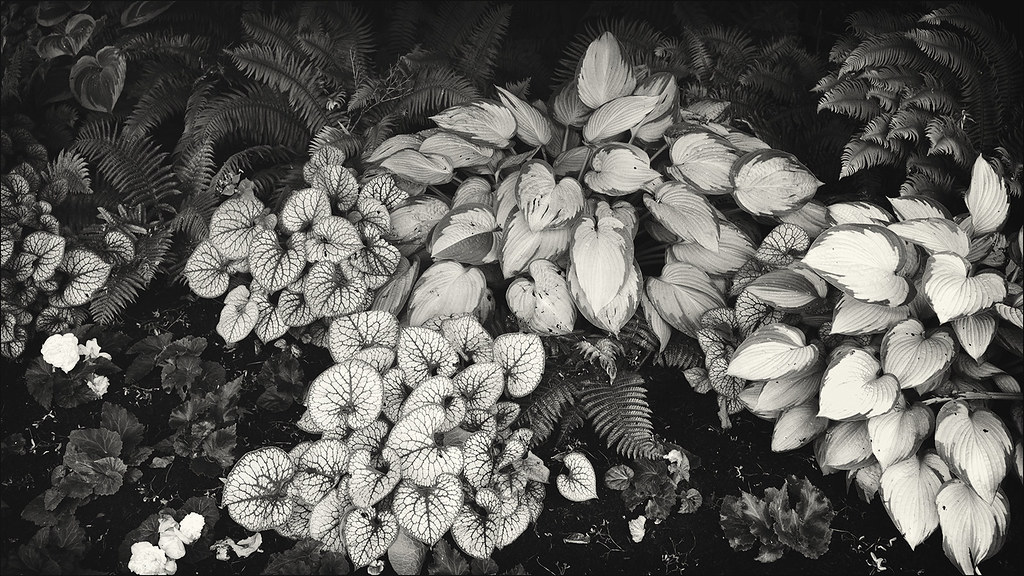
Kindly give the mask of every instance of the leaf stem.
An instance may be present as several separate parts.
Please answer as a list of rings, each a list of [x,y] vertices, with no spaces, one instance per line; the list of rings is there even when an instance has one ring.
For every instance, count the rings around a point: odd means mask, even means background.
[[[1003,400],[1018,401],[1022,399],[1022,394],[1014,392],[991,392],[972,391],[968,392],[956,392],[949,396],[943,396],[931,398],[922,401],[923,404],[928,405],[948,402],[948,401],[964,399],[965,400]]]

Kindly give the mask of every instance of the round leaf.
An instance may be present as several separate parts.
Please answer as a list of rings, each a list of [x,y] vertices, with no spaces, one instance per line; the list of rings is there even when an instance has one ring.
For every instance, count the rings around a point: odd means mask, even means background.
[[[230,518],[250,531],[260,531],[272,528],[284,523],[290,515],[294,502],[286,496],[286,490],[296,471],[295,466],[286,451],[276,447],[265,447],[246,453],[236,462],[225,482],[221,505],[228,507]]]
[[[463,490],[461,481],[457,476],[445,473],[438,476],[433,486],[421,486],[407,479],[401,481],[395,490],[394,498],[392,506],[399,524],[408,531],[410,535],[429,545],[436,543],[452,525],[463,504]]]
[[[329,367],[312,382],[307,393],[307,409],[314,423],[325,430],[334,430],[346,427],[358,429],[371,424],[381,412],[383,401],[383,383],[380,375],[370,364],[357,360],[349,360]]]
[[[545,354],[543,344],[539,336],[534,334],[516,333],[508,333],[498,336],[494,341],[494,346],[493,350],[494,360],[504,371],[508,393],[514,398],[522,397],[532,392],[539,384],[542,379],[545,361]]]

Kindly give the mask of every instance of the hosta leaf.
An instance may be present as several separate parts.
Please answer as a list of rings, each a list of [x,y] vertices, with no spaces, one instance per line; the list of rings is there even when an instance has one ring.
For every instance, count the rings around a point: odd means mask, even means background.
[[[437,222],[430,236],[429,245],[431,256],[434,260],[451,260],[470,265],[480,265],[498,260],[497,250],[500,240],[500,235],[492,208],[482,204],[466,204],[453,209]]]
[[[235,464],[225,482],[221,505],[227,506],[230,517],[240,525],[251,531],[260,531],[272,528],[282,524],[288,519],[294,504],[292,500],[286,497],[286,490],[296,471],[295,466],[287,452],[277,447],[264,447],[244,454]]]
[[[591,109],[595,109],[612,100],[632,93],[636,86],[636,81],[629,63],[622,53],[622,48],[618,41],[611,33],[606,31],[588,45],[576,76],[577,89],[580,100]]]
[[[247,257],[252,238],[255,233],[257,222],[264,212],[264,204],[256,199],[252,191],[249,190],[240,194],[236,194],[217,207],[211,218],[209,242],[227,259],[239,259]]]
[[[305,501],[311,503],[318,503],[337,487],[342,476],[347,472],[350,454],[347,444],[342,440],[335,438],[323,438],[313,442],[302,454],[296,463],[297,471],[292,482],[291,491]]]
[[[843,294],[834,312],[830,333],[855,336],[880,333],[886,332],[893,326],[908,318],[910,314],[910,305],[892,307],[875,304],[867,304],[848,295]]]
[[[951,252],[966,258],[970,251],[970,240],[965,232],[951,220],[936,218],[906,220],[888,225],[887,228],[906,240],[923,247],[930,253],[945,252]]]
[[[325,317],[329,318],[351,314],[362,307],[368,295],[368,289],[362,276],[353,273],[351,269],[340,263],[322,260],[311,265],[303,280],[303,290],[310,309],[316,317]]]
[[[746,285],[744,289],[771,306],[779,310],[799,312],[824,298],[827,294],[828,286],[822,279],[812,272],[805,269],[790,269],[785,268],[771,271],[755,279]]]
[[[66,242],[64,237],[41,231],[36,231],[22,238],[22,253],[33,256],[33,264],[32,277],[37,283],[52,277],[63,260]]]
[[[869,434],[866,420],[855,420],[852,421],[831,422],[824,435],[819,437],[816,442],[815,449],[816,459],[824,474],[830,473],[830,469],[835,470],[849,470],[858,468],[869,464],[873,459]]]
[[[950,212],[942,203],[935,199],[928,196],[918,195],[908,195],[888,199],[898,219],[902,221],[907,220],[931,218],[946,219],[952,219]]]
[[[777,323],[764,326],[745,340],[735,351],[729,364],[727,373],[732,376],[749,380],[767,380],[784,377],[809,369],[820,357],[820,348],[815,344],[806,345],[804,335],[800,330],[785,324]]]
[[[576,179],[569,177],[562,178],[556,182],[555,176],[550,166],[542,160],[531,160],[522,166],[515,184],[515,193],[517,202],[531,231],[537,232],[550,228],[561,228],[572,222],[583,209],[584,199],[582,188]]]
[[[420,486],[408,480],[403,480],[396,489],[392,506],[399,523],[410,535],[429,545],[433,545],[448,531],[462,507],[463,501],[463,493],[461,481],[457,476],[445,473],[438,476],[435,484],[431,486]]]
[[[804,403],[814,397],[819,391],[823,374],[821,370],[812,369],[779,378],[766,381],[757,401],[758,410],[768,411],[783,410]]]
[[[848,492],[851,484],[856,487],[857,493],[861,500],[867,503],[872,502],[879,490],[880,480],[882,473],[880,465],[877,462],[870,465],[854,470],[847,471],[846,486]]]
[[[802,262],[843,292],[865,303],[882,304],[895,307],[908,303],[914,296],[912,285],[904,278],[895,273],[903,267],[907,258],[904,241],[888,229],[878,225],[862,224],[844,224],[825,230],[810,246]]]
[[[64,29],[47,35],[39,39],[36,50],[40,57],[46,60],[65,55],[73,56],[78,54],[90,38],[96,26],[96,20],[89,15],[80,13],[72,16],[65,22]]]
[[[771,448],[773,452],[783,452],[797,449],[811,442],[826,430],[829,420],[818,416],[818,407],[816,399],[786,409],[780,414],[775,423],[772,437]]]
[[[556,262],[562,259],[568,251],[573,234],[573,228],[546,229],[538,232],[531,230],[522,211],[518,209],[509,219],[505,226],[505,233],[501,249],[500,260],[504,278],[510,278],[524,272],[532,261],[539,259],[545,259]]]
[[[575,325],[576,313],[568,283],[557,266],[547,260],[536,260],[530,263],[530,273],[533,279],[519,278],[511,283],[506,292],[506,300],[510,309],[525,326],[537,333],[552,335],[562,335],[571,332]]]
[[[229,292],[225,298],[225,305],[221,312],[219,321],[216,328],[217,332],[228,343],[238,342],[245,338],[255,327],[259,319],[259,306],[257,302],[251,299],[248,288],[241,284]]]
[[[357,569],[368,565],[385,554],[398,535],[399,526],[394,514],[388,510],[377,510],[373,508],[357,508],[350,511],[345,520],[344,531],[345,539],[350,559]]]
[[[401,460],[391,448],[380,450],[379,456],[375,456],[371,451],[365,448],[353,449],[348,463],[349,481],[349,491],[354,505],[361,508],[366,508],[374,505],[392,492],[401,479]]]
[[[478,145],[468,141],[454,134],[442,131],[431,135],[420,144],[419,152],[426,155],[437,155],[446,157],[455,169],[483,165],[488,163],[492,158],[495,152],[494,148]]]
[[[720,236],[718,240],[718,249],[717,253],[702,246],[697,241],[684,241],[671,244],[667,256],[672,258],[674,262],[680,262],[692,265],[710,275],[728,275],[737,271],[740,267],[754,256],[755,249],[749,237],[729,221],[719,221]]]
[[[1017,305],[1013,307],[1000,303],[996,303],[994,307],[995,312],[1004,320],[1005,320],[1017,328],[1021,328],[1024,327],[1024,311],[1021,307],[1020,300]]]
[[[650,168],[650,159],[646,152],[635,146],[623,143],[611,143],[600,147],[591,160],[590,169],[584,175],[584,182],[593,191],[611,196],[623,196],[635,192],[648,183],[661,177],[659,172]]]
[[[795,211],[813,197],[818,187],[823,184],[792,154],[774,149],[765,149],[750,152],[738,159],[732,168],[733,198],[742,209],[755,216],[782,215]]]
[[[95,56],[88,55],[80,57],[70,71],[70,82],[71,92],[82,106],[90,110],[103,113],[113,111],[124,86],[127,65],[125,57],[116,46],[105,46],[97,51]]]
[[[883,339],[880,347],[882,370],[898,378],[901,388],[909,388],[923,385],[938,375],[947,371],[956,356],[956,346],[952,335],[947,330],[939,330],[926,337],[924,325],[914,317],[899,323],[890,328]]]
[[[465,501],[452,524],[451,532],[455,543],[467,554],[475,558],[486,558],[490,557],[497,545],[500,534],[500,521],[487,511],[475,508]]]
[[[945,403],[938,413],[935,430],[935,443],[937,451],[956,476],[970,485],[985,502],[992,503],[1001,482],[1006,474],[1013,447],[1008,429],[999,416],[985,408],[972,407],[967,401],[956,400]]]
[[[261,228],[256,230],[252,237],[248,255],[252,276],[270,292],[280,290],[300,277],[306,264],[305,249],[304,243],[292,242],[282,242],[274,231]]]
[[[890,412],[868,419],[868,429],[873,453],[883,470],[894,464],[916,453],[924,440],[933,432],[934,416],[931,410],[921,403],[915,403],[909,406],[901,397]]]
[[[580,292],[573,294],[578,301],[585,300],[589,308],[596,311],[602,309],[614,298],[628,277],[628,273],[632,266],[633,241],[624,223],[612,214],[610,206],[601,201],[593,218],[584,218],[574,230],[570,255],[570,264],[569,275],[577,280]]]
[[[539,384],[542,378],[545,364],[545,354],[543,344],[539,336],[534,334],[516,333],[505,333],[495,338],[493,348],[493,360],[503,369],[508,393],[514,398],[519,398],[531,393]]]
[[[441,332],[459,356],[474,363],[489,362],[493,359],[493,339],[475,316],[465,315],[445,320],[441,324]]]
[[[201,297],[208,298],[217,298],[227,290],[230,279],[227,269],[229,261],[208,239],[197,245],[185,264],[184,274],[192,291]]]
[[[414,388],[429,377],[436,376],[452,377],[458,368],[458,357],[449,342],[440,332],[421,327],[403,327],[399,334],[396,351],[398,365],[403,371],[406,384]]]
[[[938,508],[939,523],[943,536],[943,548],[947,556],[963,574],[980,574],[978,564],[998,553],[1006,539],[1010,517],[1010,506],[1006,495],[1000,490],[994,493],[993,498],[987,500],[978,496],[970,485],[955,477],[943,485],[935,499],[935,504]]]
[[[852,201],[848,202],[837,202],[829,205],[827,221],[832,226],[847,224],[858,224],[886,226],[894,221],[891,214],[877,204],[865,201]]]
[[[402,178],[423,185],[438,185],[450,182],[453,176],[454,167],[447,157],[436,154],[424,154],[416,150],[406,149],[397,152],[382,161],[380,166]]]
[[[994,315],[989,311],[983,311],[971,315],[958,318],[950,322],[958,341],[963,349],[975,360],[980,360],[988,348],[994,337],[997,325],[997,321]]]
[[[928,258],[921,281],[922,290],[941,323],[964,316],[969,316],[1002,300],[1006,295],[1006,282],[1001,276],[993,272],[983,272],[971,276],[971,264],[961,256],[951,253],[936,253]]]
[[[333,319],[329,331],[328,341],[332,357],[335,362],[343,362],[361,349],[377,346],[393,348],[398,344],[399,327],[398,318],[388,312],[372,310],[353,313]]]
[[[822,202],[812,199],[805,203],[799,208],[791,212],[776,216],[781,223],[786,223],[794,225],[800,228],[811,238],[815,238],[823,231],[831,226],[827,220],[828,209]]]
[[[426,405],[399,420],[392,429],[385,446],[395,451],[402,463],[402,476],[422,485],[433,485],[440,474],[457,474],[461,473],[464,463],[462,450],[456,446],[441,446],[436,443],[434,435],[443,424],[445,417],[444,409],[438,405]]]
[[[417,409],[429,404],[441,406],[445,412],[444,422],[438,428],[438,432],[447,432],[458,426],[464,418],[466,413],[466,402],[457,392],[451,379],[444,376],[434,376],[422,381],[409,395],[403,403],[399,415],[399,421]]]
[[[721,233],[719,219],[707,198],[690,190],[686,183],[679,182],[666,182],[656,187],[652,195],[644,195],[644,203],[654,217],[670,231],[685,240],[693,241],[712,253],[718,253]]]
[[[105,284],[111,271],[111,265],[94,252],[86,249],[74,249],[66,252],[59,268],[70,278],[58,293],[51,295],[49,304],[59,307],[70,307],[77,306],[87,303],[95,292]]]
[[[658,102],[659,98],[654,96],[621,96],[602,105],[593,113],[588,118],[582,132],[585,142],[596,143],[604,142],[625,131],[635,129],[654,108]]]
[[[509,147],[511,137],[515,134],[516,124],[514,116],[508,109],[496,102],[485,99],[481,99],[451,107],[430,118],[440,127],[463,137],[477,144],[499,148]]]
[[[648,278],[646,282],[645,290],[653,305],[663,319],[674,328],[693,338],[697,336],[700,317],[709,310],[726,306],[723,297],[706,273],[691,265],[683,263],[671,263],[663,267],[661,276]]]
[[[992,165],[979,154],[973,165],[971,183],[964,199],[972,218],[975,237],[1000,230],[1007,219],[1010,206],[1006,183],[1002,177],[993,169]]]
[[[553,135],[553,127],[550,120],[539,110],[500,86],[495,85],[500,100],[505,107],[509,109],[516,121],[516,133],[521,140],[531,147],[543,146],[549,142]]]
[[[695,129],[680,136],[672,143],[669,151],[672,164],[668,168],[669,175],[676,180],[691,184],[698,192],[708,195],[718,195],[727,194],[735,190],[731,175],[732,167],[741,153],[736,147],[720,136],[710,131],[702,129]]]
[[[861,420],[886,413],[893,407],[900,395],[900,384],[896,377],[887,373],[882,374],[879,361],[869,352],[853,347],[834,357],[827,368],[823,377],[819,401],[819,415],[833,420]]]
[[[587,457],[582,452],[572,452],[566,454],[563,462],[567,471],[556,478],[556,485],[560,494],[567,499],[576,502],[580,502],[598,498],[596,487],[596,476],[593,466]]]
[[[409,324],[417,328],[434,318],[451,316],[464,313],[473,313],[479,310],[482,301],[486,296],[486,280],[480,269],[470,266],[465,266],[455,261],[439,261],[427,268],[414,286],[410,295],[408,306]]]
[[[371,307],[374,310],[387,312],[391,314],[398,315],[406,305],[406,301],[419,274],[419,260],[415,259],[411,264],[407,258],[402,257],[392,276],[376,292]]]
[[[311,383],[307,393],[307,410],[314,423],[325,430],[334,430],[346,427],[358,429],[371,424],[381,412],[383,401],[383,383],[380,375],[370,364],[357,360],[348,360],[330,367],[322,373]]]

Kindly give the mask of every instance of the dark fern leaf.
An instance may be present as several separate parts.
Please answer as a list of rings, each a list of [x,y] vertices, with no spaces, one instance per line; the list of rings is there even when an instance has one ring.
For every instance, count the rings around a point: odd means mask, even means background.
[[[107,282],[93,297],[90,302],[90,312],[94,320],[102,324],[109,324],[117,319],[126,308],[137,300],[139,293],[149,285],[160,270],[170,250],[172,242],[170,228],[162,224],[153,228],[146,234],[135,239],[135,257],[130,261],[114,267]]]
[[[510,4],[500,4],[492,7],[482,15],[479,22],[463,41],[459,43],[455,57],[455,68],[464,76],[474,82],[479,89],[487,88],[494,73],[494,68],[502,41],[508,29],[512,8]]]
[[[397,115],[410,118],[410,122],[423,121],[428,117],[446,108],[480,97],[479,91],[469,80],[450,68],[431,66],[416,69],[412,90],[400,100],[394,111]]]
[[[303,52],[303,48],[297,37],[297,28],[293,22],[282,17],[255,11],[242,14],[241,21],[243,29],[248,39],[254,44],[278,51],[299,54]]]
[[[661,447],[653,432],[652,414],[648,401],[643,379],[637,372],[624,372],[611,383],[600,381],[590,381],[585,385],[580,400],[580,406],[600,436],[604,438],[609,446],[627,458],[656,458],[661,456]]]
[[[179,194],[179,185],[171,166],[168,153],[162,151],[157,143],[148,137],[128,137],[121,133],[116,125],[108,120],[84,124],[71,150],[82,154],[95,168],[95,188],[99,194],[106,189],[113,192],[115,196],[105,197],[101,195],[97,200],[102,205],[111,206],[122,203],[129,207],[139,203],[155,206],[166,201],[170,197]]]
[[[250,77],[288,95],[288,101],[296,110],[297,115],[302,119],[310,133],[315,133],[323,126],[331,121],[326,112],[327,97],[318,87],[317,71],[311,62],[300,59],[299,55],[276,48],[248,44],[229,51],[235,64]]]
[[[574,381],[553,376],[544,379],[530,397],[530,401],[523,411],[522,419],[534,432],[532,444],[537,445],[546,441],[553,433],[569,407],[574,404],[579,391],[578,386]]]

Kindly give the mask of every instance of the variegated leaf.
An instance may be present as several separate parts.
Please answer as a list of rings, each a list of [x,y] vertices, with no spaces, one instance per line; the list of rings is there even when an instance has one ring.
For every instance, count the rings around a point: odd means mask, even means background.
[[[912,549],[928,538],[939,525],[939,512],[936,505],[936,498],[942,485],[951,478],[948,468],[939,456],[933,452],[927,451],[921,454],[914,454],[887,467],[882,473],[879,489],[885,509]]]
[[[819,400],[819,416],[839,421],[862,420],[883,414],[891,410],[900,396],[900,384],[896,377],[887,373],[882,373],[879,361],[870,353],[861,349],[851,348],[834,356],[823,376]]]
[[[284,523],[290,515],[294,502],[285,496],[287,487],[296,472],[295,466],[287,452],[277,447],[264,447],[244,454],[233,466],[225,482],[221,505],[227,507],[229,514],[234,521],[249,530],[260,531],[272,528]]]
[[[992,503],[1000,484],[1006,474],[1013,446],[1008,429],[1000,417],[987,408],[976,407],[963,400],[954,400],[944,404],[936,418],[935,443],[937,451],[956,476],[969,484],[985,502]]]

